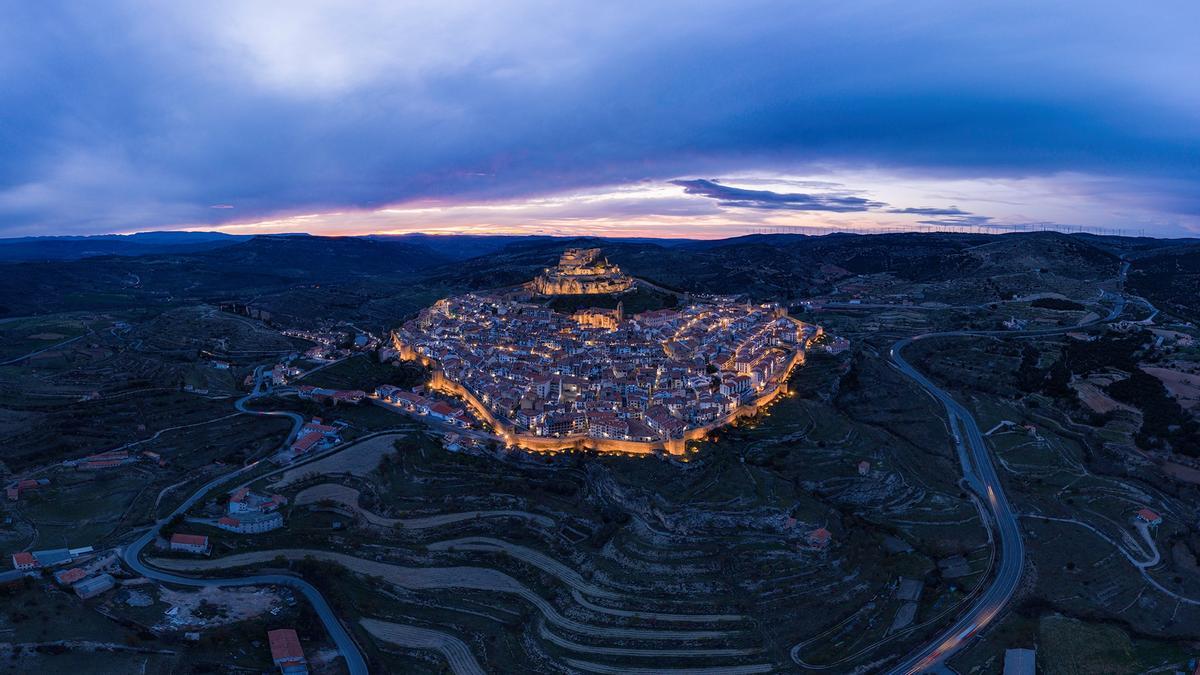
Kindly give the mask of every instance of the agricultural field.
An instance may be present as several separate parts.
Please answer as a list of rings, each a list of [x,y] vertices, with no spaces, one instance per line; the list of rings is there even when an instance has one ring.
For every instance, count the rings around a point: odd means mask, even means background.
[[[923,397],[900,396],[909,386],[874,360],[816,356],[788,383],[791,393],[764,412],[691,447],[684,461],[579,454],[482,456],[451,453],[419,430],[372,436],[331,456],[263,478],[260,489],[289,497],[285,530],[249,538],[193,524],[188,531],[209,535],[216,557],[203,563],[159,553],[158,564],[173,569],[222,574],[245,565],[295,566],[312,557],[343,582],[326,585],[376,659],[422,670],[460,651],[461,641],[479,661],[535,670],[539,659],[646,668],[682,657],[695,666],[759,668],[798,662],[827,665],[868,658],[883,645],[917,641],[983,581],[989,564],[985,530],[953,480],[917,474],[917,467],[943,461],[950,476],[954,462],[942,426]],[[897,619],[907,602],[894,597],[901,577],[920,580],[920,601],[907,620]],[[392,591],[359,598],[359,583],[382,577]],[[817,610],[800,614],[786,610],[802,599]],[[810,532],[827,531],[832,543],[814,544]],[[355,408],[343,405],[324,412],[339,418]],[[847,585],[837,570],[859,570]],[[256,402],[271,408],[285,400]]]

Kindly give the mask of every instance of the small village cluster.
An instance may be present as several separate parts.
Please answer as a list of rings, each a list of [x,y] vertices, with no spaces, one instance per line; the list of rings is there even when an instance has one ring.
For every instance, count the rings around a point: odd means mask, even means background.
[[[240,487],[231,494],[226,506],[226,514],[215,520],[199,518],[188,520],[191,522],[212,525],[226,531],[242,534],[257,534],[281,528],[284,524],[283,514],[278,510],[289,502],[286,498],[279,494],[265,495],[253,492],[248,487]],[[168,540],[168,548],[174,552],[207,555],[212,551],[208,536],[176,532]]]
[[[293,337],[316,343],[303,353],[304,358],[316,361],[330,361],[347,357],[357,352],[372,350],[379,346],[379,340],[373,336],[358,332],[350,332],[346,330],[325,330],[284,329],[281,334],[289,337]]]

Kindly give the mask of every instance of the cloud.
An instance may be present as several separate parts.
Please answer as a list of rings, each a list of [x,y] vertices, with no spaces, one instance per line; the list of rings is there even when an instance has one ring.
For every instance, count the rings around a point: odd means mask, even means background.
[[[968,215],[962,216],[952,216],[941,218],[927,219],[918,221],[919,224],[945,228],[967,227],[965,228],[991,226],[993,220],[990,216]],[[1004,225],[996,224],[995,227],[1002,228],[1008,227]]]
[[[901,214],[907,214],[929,216],[951,216],[970,215],[969,212],[953,207],[942,208],[936,207],[908,207],[906,208],[898,208],[888,209],[886,213]]]
[[[692,180],[673,180],[672,184],[683,187],[687,194],[699,195],[717,200],[721,206],[743,208],[790,210],[799,211],[860,212],[880,208],[886,204],[855,196],[840,194],[784,193],[767,190],[753,190],[728,186],[709,179],[694,179]]]
[[[430,199],[445,204],[490,203],[695,176],[766,174],[805,176],[804,184],[783,188],[744,183],[742,195],[705,198],[750,212],[868,213],[883,219],[883,208],[821,186],[823,174],[872,169],[902,178],[981,182],[1082,174],[1137,188],[1137,194],[1106,193],[1106,204],[1070,217],[1086,220],[1124,211],[1177,232],[1198,217],[1195,194],[1200,194],[1200,81],[1192,75],[1200,50],[1190,28],[1200,22],[1200,4],[1169,0],[1151,13],[1138,6],[1068,0],[1020,8],[995,0],[968,3],[932,0],[916,18],[902,7],[698,2],[686,12],[655,2],[615,10],[606,4],[447,2],[418,7],[380,0],[357,3],[352,13],[331,1],[158,3],[112,0],[100,8],[69,3],[8,3],[0,29],[0,235],[102,232],[220,223],[292,213],[369,209]],[[929,203],[873,191],[881,202],[973,205],[969,194]],[[1035,204],[1026,215],[1030,221],[1063,217],[1038,213]]]

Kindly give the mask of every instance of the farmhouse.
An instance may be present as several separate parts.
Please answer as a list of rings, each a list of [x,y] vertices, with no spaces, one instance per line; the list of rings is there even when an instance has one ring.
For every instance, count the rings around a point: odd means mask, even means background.
[[[207,536],[175,533],[170,540],[170,550],[174,551],[207,555],[210,550],[210,545]]]

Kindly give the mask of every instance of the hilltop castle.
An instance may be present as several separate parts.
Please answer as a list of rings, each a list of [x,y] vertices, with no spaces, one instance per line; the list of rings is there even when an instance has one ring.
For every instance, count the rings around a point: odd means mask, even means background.
[[[573,295],[619,293],[629,289],[632,285],[632,278],[622,272],[617,265],[609,263],[601,254],[601,249],[573,249],[568,249],[562,254],[557,267],[545,269],[542,274],[532,281],[532,290],[543,295]]]

